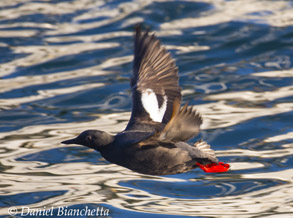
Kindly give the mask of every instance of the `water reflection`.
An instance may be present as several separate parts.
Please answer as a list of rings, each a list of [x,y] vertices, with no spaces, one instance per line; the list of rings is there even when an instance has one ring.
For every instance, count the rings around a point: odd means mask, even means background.
[[[70,1],[34,1],[2,0],[0,4],[1,15],[0,22],[0,158],[0,215],[7,215],[9,206],[28,206],[35,208],[66,206],[70,208],[101,207],[109,208],[112,217],[157,217],[168,216],[181,217],[185,216],[200,217],[275,217],[289,217],[292,212],[292,155],[293,151],[292,118],[293,75],[292,64],[292,4],[287,1],[171,1],[96,1],[90,0]],[[183,100],[195,104],[204,118],[201,137],[212,144],[221,160],[231,163],[232,171],[224,174],[204,174],[198,169],[184,174],[160,177],[142,175],[107,162],[97,153],[79,146],[64,146],[59,143],[87,129],[97,129],[117,133],[124,128],[130,116],[131,100],[128,80],[132,66],[132,25],[142,21],[154,30],[176,59],[180,70],[180,82],[183,88]]]

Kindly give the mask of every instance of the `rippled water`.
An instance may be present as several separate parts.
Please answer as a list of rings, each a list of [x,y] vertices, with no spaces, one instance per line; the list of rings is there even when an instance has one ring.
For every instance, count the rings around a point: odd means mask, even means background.
[[[44,1],[0,0],[0,157],[0,215],[5,218],[9,213],[8,209],[13,206],[20,212],[23,206],[33,209],[55,208],[53,216],[57,216],[57,208],[66,206],[70,209],[97,208],[108,209],[111,217],[273,217],[293,217],[293,188],[292,184],[293,170],[293,124],[293,70],[292,66],[293,36],[293,1],[260,1],[256,0],[238,1],[211,0],[201,1],[133,1],[59,0]],[[141,175],[103,160],[100,154],[79,146],[64,146],[60,141],[70,138],[84,130],[94,128],[116,133],[124,128],[130,115],[131,105],[128,77],[132,74],[133,25],[142,21],[153,30],[172,53],[179,66],[183,100],[195,104],[204,117],[201,137],[213,146],[221,160],[231,164],[232,171],[222,174],[205,174],[198,169],[182,174],[162,177]]]

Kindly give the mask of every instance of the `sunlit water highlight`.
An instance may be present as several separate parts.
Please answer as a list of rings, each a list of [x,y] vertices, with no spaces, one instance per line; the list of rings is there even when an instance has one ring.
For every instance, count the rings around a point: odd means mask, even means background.
[[[292,217],[293,211],[293,168],[293,133],[292,129],[293,117],[293,70],[292,66],[293,22],[293,6],[291,1],[227,1],[221,0],[191,1],[106,1],[84,0],[39,1],[1,0],[0,5],[0,200],[0,217],[8,217],[8,208],[15,206],[19,211],[22,206],[38,209],[65,206],[69,208],[102,207],[109,209],[111,217]],[[141,175],[106,161],[98,153],[79,146],[63,146],[60,141],[70,138],[86,129],[99,129],[114,133],[123,130],[130,116],[131,104],[129,81],[132,65],[133,25],[142,21],[154,30],[177,61],[180,73],[180,83],[182,87],[183,100],[195,105],[204,118],[201,137],[213,146],[221,160],[231,164],[232,171],[222,174],[205,174],[198,169],[182,174],[162,177]]]

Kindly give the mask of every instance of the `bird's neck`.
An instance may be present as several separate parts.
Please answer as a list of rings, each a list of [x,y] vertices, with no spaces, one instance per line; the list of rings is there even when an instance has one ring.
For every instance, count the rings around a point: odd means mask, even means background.
[[[115,137],[113,135],[107,134],[108,135],[103,135],[105,136],[101,139],[100,139],[98,143],[99,143],[99,146],[95,146],[94,149],[101,152],[102,151],[106,149],[111,146],[112,142],[113,142]]]

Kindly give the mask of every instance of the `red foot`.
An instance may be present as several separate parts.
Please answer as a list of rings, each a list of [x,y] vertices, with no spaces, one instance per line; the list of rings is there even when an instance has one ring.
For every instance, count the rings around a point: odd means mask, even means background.
[[[213,173],[226,172],[230,169],[230,165],[228,164],[222,163],[224,162],[219,162],[218,164],[214,163],[203,165],[199,163],[196,163],[196,165],[200,167],[204,172],[209,173]]]

